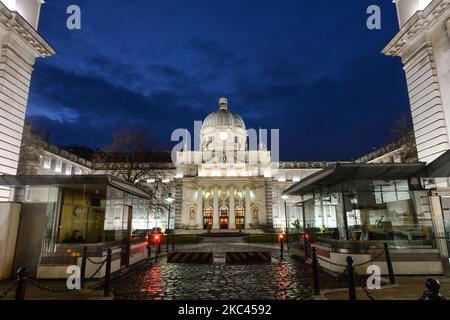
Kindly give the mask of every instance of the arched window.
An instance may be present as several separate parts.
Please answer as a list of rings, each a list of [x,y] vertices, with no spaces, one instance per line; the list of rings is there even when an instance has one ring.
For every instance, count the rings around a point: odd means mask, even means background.
[[[213,208],[211,207],[205,207],[204,212],[204,229],[210,229],[212,228],[213,220]]]
[[[220,229],[228,229],[229,220],[228,215],[228,207],[222,206],[224,207],[220,207],[219,212],[220,214],[219,219],[219,223]]]

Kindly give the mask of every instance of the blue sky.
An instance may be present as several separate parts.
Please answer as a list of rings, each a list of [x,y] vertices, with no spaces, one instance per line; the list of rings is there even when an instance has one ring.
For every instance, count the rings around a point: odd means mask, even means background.
[[[240,114],[249,128],[280,129],[280,155],[282,160],[347,160],[360,156],[389,141],[393,137],[390,129],[398,118],[409,110],[406,86],[401,63],[398,58],[386,57],[380,52],[398,30],[394,4],[389,0],[262,1],[250,0],[191,0],[177,1],[135,0],[129,1],[107,0],[47,0],[42,9],[39,31],[58,53],[52,58],[37,61],[30,91],[28,118],[36,127],[48,133],[54,143],[62,145],[83,144],[96,148],[108,143],[117,128],[130,124],[148,127],[152,137],[158,140],[160,148],[170,149],[174,143],[170,142],[170,133],[177,128],[193,128],[193,120],[202,120],[209,113],[216,110],[220,95],[228,97],[231,110]],[[366,9],[373,3],[382,8],[382,29],[374,31],[366,29]],[[82,30],[66,29],[66,8],[73,3],[80,6],[82,14]]]

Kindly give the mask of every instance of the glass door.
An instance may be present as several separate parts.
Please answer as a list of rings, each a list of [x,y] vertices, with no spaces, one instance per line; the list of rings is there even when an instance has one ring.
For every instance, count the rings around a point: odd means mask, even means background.
[[[122,232],[122,236],[121,257],[121,267],[128,266],[130,262],[131,244],[131,237],[132,215],[132,206],[123,206]]]

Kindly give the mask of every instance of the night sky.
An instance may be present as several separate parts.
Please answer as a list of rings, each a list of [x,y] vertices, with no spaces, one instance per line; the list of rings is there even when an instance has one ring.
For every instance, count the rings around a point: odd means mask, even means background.
[[[39,32],[57,50],[57,55],[48,59],[38,59],[33,76],[27,118],[37,128],[48,133],[53,143],[60,145],[79,144],[96,148],[110,142],[114,132],[125,125],[148,126],[151,136],[159,140],[159,148],[170,150],[175,143],[170,141],[170,133],[177,128],[192,128],[194,120],[202,121],[208,113],[217,110],[219,96],[228,96],[230,109],[242,116],[248,128],[280,128],[280,160],[346,160],[363,155],[393,139],[391,128],[399,117],[410,110],[401,59],[383,56],[380,52],[399,29],[392,0],[326,0],[322,1],[228,0],[135,0],[129,1],[107,0],[47,0],[42,8]],[[366,28],[366,8],[377,3],[382,9],[382,29],[371,31]],[[66,29],[66,8],[73,3],[79,5],[82,11],[82,30]]]

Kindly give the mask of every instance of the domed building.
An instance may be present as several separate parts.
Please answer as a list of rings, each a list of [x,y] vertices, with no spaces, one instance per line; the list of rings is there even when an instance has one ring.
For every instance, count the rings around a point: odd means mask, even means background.
[[[175,202],[175,222],[174,226],[178,231],[206,229],[217,230],[266,229],[281,228],[285,227],[285,204],[280,197],[282,191],[288,186],[301,178],[319,170],[322,164],[315,168],[305,164],[297,163],[281,163],[272,159],[271,153],[266,147],[256,130],[247,128],[242,117],[233,111],[228,102],[227,98],[222,97],[219,101],[218,109],[207,115],[202,123],[199,134],[198,150],[185,150],[178,152],[176,157]]]

